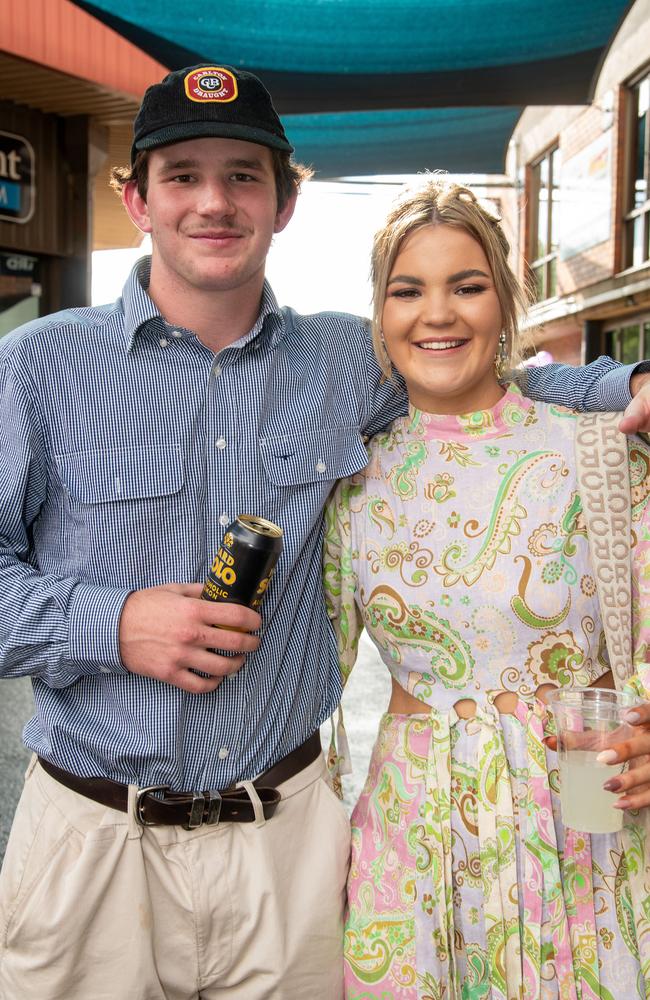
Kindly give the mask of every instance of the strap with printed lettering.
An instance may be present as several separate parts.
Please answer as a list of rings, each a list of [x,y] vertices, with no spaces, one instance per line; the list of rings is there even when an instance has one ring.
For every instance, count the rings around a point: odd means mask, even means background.
[[[620,689],[633,673],[632,654],[631,591],[631,511],[629,465],[627,438],[616,428],[621,416],[617,413],[585,413],[578,416],[575,446],[578,484],[586,523],[590,551],[608,652],[616,687]]]

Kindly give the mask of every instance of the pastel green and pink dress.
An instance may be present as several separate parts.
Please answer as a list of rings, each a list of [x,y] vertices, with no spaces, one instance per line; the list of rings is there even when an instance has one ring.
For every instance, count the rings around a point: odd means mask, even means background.
[[[556,756],[541,742],[553,725],[537,692],[541,685],[586,686],[608,671],[608,663],[574,464],[575,414],[558,406],[533,403],[511,387],[493,409],[459,417],[435,416],[415,409],[370,443],[368,469],[338,485],[328,508],[324,579],[345,677],[354,665],[360,633],[364,625],[395,681],[423,703],[421,715],[383,715],[366,783],[352,816],[353,840],[345,943],[347,1000],[627,1000],[650,997],[650,867],[646,846],[649,809],[628,816],[623,834],[589,836],[563,827],[560,817]],[[650,449],[637,439],[629,442],[632,487],[634,651],[638,669],[632,683],[642,695],[650,631]],[[515,712],[500,715],[494,700],[502,690],[516,693]],[[477,704],[474,718],[459,719],[454,704],[469,697]]]

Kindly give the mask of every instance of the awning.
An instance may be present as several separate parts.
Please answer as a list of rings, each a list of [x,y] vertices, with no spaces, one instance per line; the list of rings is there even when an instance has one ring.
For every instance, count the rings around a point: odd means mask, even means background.
[[[581,104],[589,101],[601,61],[630,3],[620,0],[400,0],[233,0],[229,3],[179,5],[176,0],[96,0],[92,1],[77,4],[172,69],[200,62],[241,66],[258,74],[270,90],[300,160],[313,164],[321,176],[407,172],[424,168],[468,172],[502,172],[507,141],[523,107],[532,104]]]

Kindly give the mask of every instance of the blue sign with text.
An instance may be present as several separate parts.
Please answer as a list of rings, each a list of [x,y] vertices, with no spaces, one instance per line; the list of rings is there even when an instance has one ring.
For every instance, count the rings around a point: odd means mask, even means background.
[[[35,160],[33,148],[27,139],[16,134],[0,131],[0,220],[19,223],[25,223],[30,219],[34,211],[35,189],[34,183],[35,175]]]
[[[20,212],[21,199],[20,194],[20,185],[9,181],[0,180],[0,212],[3,209],[8,209],[15,212]]]

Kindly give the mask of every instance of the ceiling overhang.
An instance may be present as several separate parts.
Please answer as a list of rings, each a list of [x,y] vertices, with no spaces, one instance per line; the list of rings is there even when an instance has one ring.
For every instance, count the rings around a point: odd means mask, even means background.
[[[129,163],[133,119],[140,101],[133,95],[119,93],[109,87],[62,73],[45,66],[0,52],[0,91],[3,99],[48,114],[70,117],[81,115],[88,116],[107,129],[107,155],[94,180],[93,249],[102,249],[139,245],[141,235],[132,224],[109,185],[109,178],[111,166]]]

